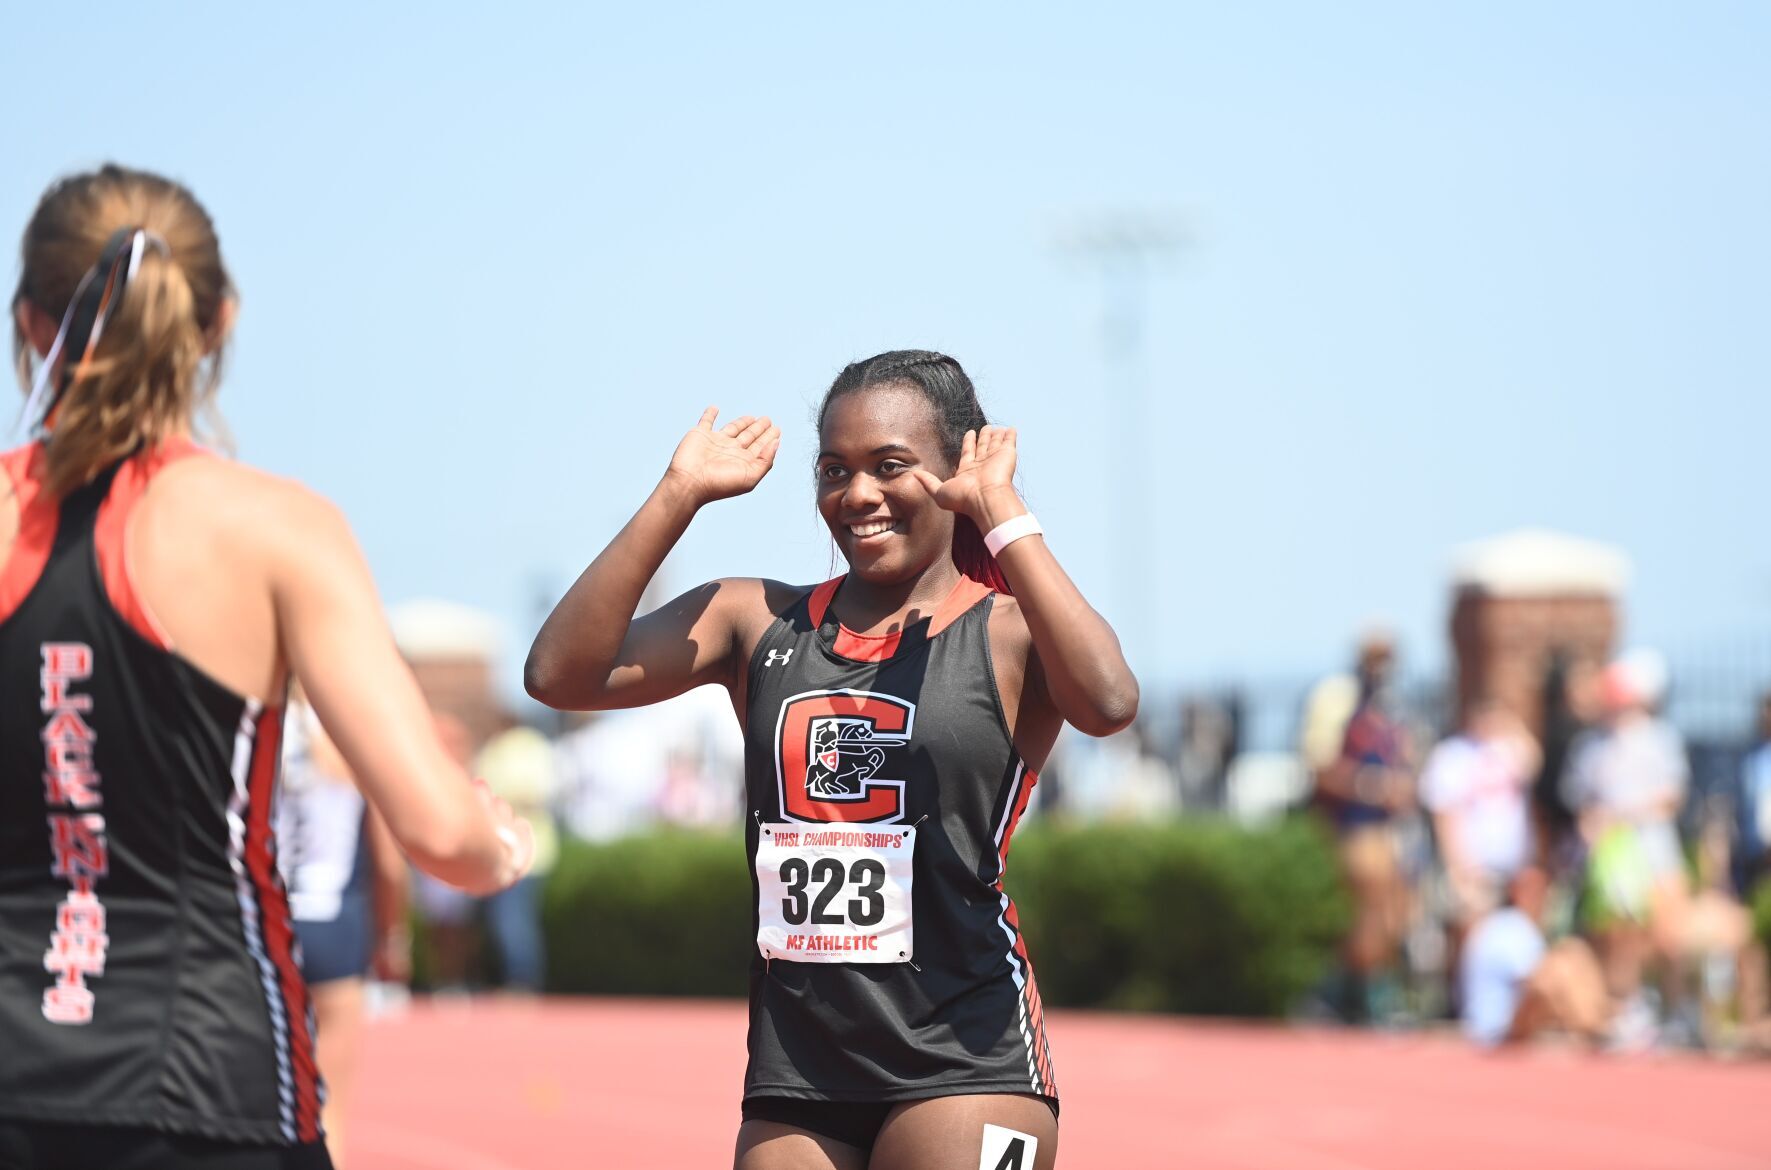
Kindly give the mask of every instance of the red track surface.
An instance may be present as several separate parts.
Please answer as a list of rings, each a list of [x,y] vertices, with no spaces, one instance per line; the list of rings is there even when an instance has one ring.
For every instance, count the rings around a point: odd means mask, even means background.
[[[1064,1101],[1059,1167],[1072,1170],[1184,1167],[1190,1170],[1732,1170],[1771,1167],[1771,1066],[1681,1058],[1596,1058],[1551,1049],[1498,1057],[1476,1053],[1449,1036],[1397,1037],[1058,1012],[1049,1019]],[[567,1000],[418,1009],[371,1026],[351,1141],[352,1170],[718,1170],[729,1167],[743,1064],[745,1016],[742,1004],[674,1001]]]

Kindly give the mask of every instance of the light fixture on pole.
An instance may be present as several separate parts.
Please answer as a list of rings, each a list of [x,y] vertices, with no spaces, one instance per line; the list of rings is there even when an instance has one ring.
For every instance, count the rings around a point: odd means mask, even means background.
[[[1155,565],[1147,546],[1151,539],[1150,499],[1154,489],[1149,470],[1157,456],[1148,443],[1151,426],[1145,343],[1149,279],[1171,263],[1192,238],[1179,214],[1167,212],[1120,210],[1081,217],[1057,236],[1060,252],[1081,261],[1101,277],[1103,290],[1102,345],[1105,389],[1122,420],[1120,448],[1102,471],[1128,489],[1114,504],[1115,622],[1124,634],[1136,623],[1155,633],[1162,616],[1152,589]],[[1148,667],[1138,643],[1160,639],[1127,639],[1136,667]]]

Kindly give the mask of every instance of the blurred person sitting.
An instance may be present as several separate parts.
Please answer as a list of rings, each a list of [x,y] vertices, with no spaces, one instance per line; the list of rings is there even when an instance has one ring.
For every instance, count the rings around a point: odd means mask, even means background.
[[[540,889],[558,857],[558,831],[550,808],[556,788],[555,750],[543,733],[506,716],[504,729],[495,734],[475,757],[475,770],[495,795],[507,802],[517,817],[529,823],[535,843],[535,862],[528,876],[483,901],[488,928],[500,961],[505,989],[532,994],[542,988],[545,970],[545,947],[540,914]]]
[[[1647,966],[1657,954],[1675,965],[1683,954],[1689,889],[1676,820],[1689,783],[1689,769],[1682,737],[1654,713],[1666,683],[1665,667],[1657,656],[1639,651],[1613,662],[1602,675],[1608,721],[1576,744],[1566,777],[1565,800],[1577,813],[1580,834],[1587,851],[1584,919],[1596,940],[1610,991],[1641,1030],[1652,1030],[1654,1013],[1642,993]],[[1677,981],[1670,972],[1665,989],[1674,995]]]
[[[1459,967],[1462,1028],[1469,1039],[1485,1047],[1524,1041],[1553,1030],[1595,1043],[1607,1039],[1612,1006],[1599,965],[1590,948],[1580,938],[1566,938],[1550,947],[1540,926],[1549,885],[1544,872],[1533,865],[1519,869],[1505,885],[1504,904],[1481,917],[1469,934]]]
[[[1491,696],[1481,696],[1469,705],[1460,731],[1439,743],[1430,753],[1420,779],[1421,803],[1432,813],[1435,836],[1452,898],[1453,956],[1471,925],[1500,905],[1511,880],[1533,857],[1533,836],[1528,796],[1539,758],[1538,746],[1520,719]]]
[[[1373,634],[1361,644],[1356,671],[1358,698],[1345,726],[1335,758],[1316,773],[1316,802],[1336,833],[1342,870],[1354,901],[1354,921],[1345,952],[1347,983],[1341,994],[1344,1017],[1355,1022],[1386,1016],[1399,995],[1395,969],[1412,899],[1401,861],[1401,845],[1396,830],[1398,816],[1413,808],[1415,795],[1411,745],[1392,688],[1396,649],[1387,635]]]

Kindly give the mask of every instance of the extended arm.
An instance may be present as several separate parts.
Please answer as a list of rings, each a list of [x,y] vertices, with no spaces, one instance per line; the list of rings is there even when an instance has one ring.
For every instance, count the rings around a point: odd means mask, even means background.
[[[473,784],[442,748],[415,679],[393,644],[369,572],[341,515],[317,496],[292,494],[280,524],[266,528],[277,535],[269,572],[280,637],[290,666],[367,799],[383,814],[393,835],[418,866],[439,879],[476,893],[499,890],[526,873],[534,851],[528,825],[512,819],[509,809]]]
[[[715,431],[716,411],[710,407],[680,444],[663,478],[627,525],[580,576],[546,619],[532,646],[525,667],[525,688],[532,697],[556,709],[581,710],[636,706],[656,702],[709,682],[726,681],[733,655],[737,584],[715,583],[694,590],[638,621],[632,617],[645,589],[698,510],[706,502],[750,491],[771,466],[781,437],[768,419],[740,418]]]

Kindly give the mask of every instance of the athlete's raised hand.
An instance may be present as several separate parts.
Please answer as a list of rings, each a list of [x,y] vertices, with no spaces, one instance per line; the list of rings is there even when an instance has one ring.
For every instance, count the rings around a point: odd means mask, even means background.
[[[1017,460],[1016,431],[1012,428],[987,425],[977,432],[966,432],[955,472],[944,481],[921,467],[914,470],[917,479],[943,509],[971,517],[985,530],[1004,519],[1005,505],[1013,512],[1024,511],[1012,482]]]
[[[525,666],[525,687],[532,696],[558,709],[607,709],[659,701],[704,683],[725,681],[732,635],[724,601],[709,605],[722,589],[715,583],[693,605],[669,606],[636,622],[634,615],[645,588],[703,504],[750,492],[772,467],[780,446],[781,432],[767,417],[742,416],[716,429],[718,409],[710,406],[678,445],[663,478],[631,520],[576,581],[542,625]]]
[[[698,505],[750,492],[772,466],[780,444],[780,429],[767,417],[742,416],[716,429],[717,407],[707,407],[696,426],[679,443],[666,474],[686,486]]]

